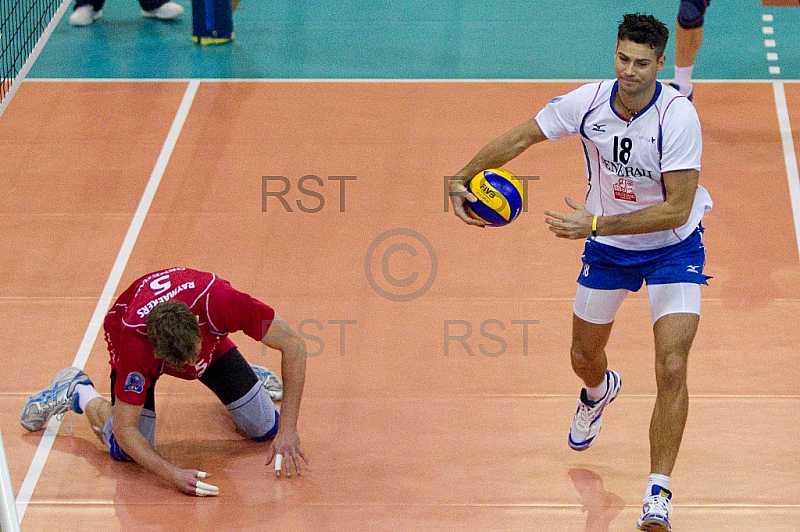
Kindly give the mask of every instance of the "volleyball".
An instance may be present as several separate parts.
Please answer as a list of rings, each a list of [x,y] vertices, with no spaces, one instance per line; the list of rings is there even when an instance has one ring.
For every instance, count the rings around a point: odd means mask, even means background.
[[[488,226],[497,227],[505,226],[513,221],[518,217],[522,210],[524,198],[523,185],[510,171],[499,169],[489,169],[481,172],[472,178],[467,187],[468,191],[476,196],[477,202],[464,201],[465,212],[471,217],[485,222]]]

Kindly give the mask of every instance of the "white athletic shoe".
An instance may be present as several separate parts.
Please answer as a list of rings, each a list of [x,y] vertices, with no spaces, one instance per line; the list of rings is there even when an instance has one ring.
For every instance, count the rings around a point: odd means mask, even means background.
[[[276,374],[267,368],[252,364],[250,365],[254,372],[261,382],[263,387],[267,390],[273,402],[281,401],[283,394],[283,386]]]
[[[175,2],[169,1],[157,8],[149,11],[141,10],[141,16],[149,18],[155,18],[161,20],[173,20],[184,14],[184,8]]]
[[[95,11],[92,5],[84,5],[75,9],[69,18],[69,24],[73,26],[86,26],[90,25],[95,21],[102,17],[102,9],[98,11]]]
[[[74,411],[78,413],[83,413],[78,404],[78,396],[75,392],[75,387],[79,384],[94,385],[88,376],[77,367],[69,367],[59,372],[49,386],[31,396],[25,404],[22,410],[20,420],[22,425],[29,431],[37,431],[42,429],[52,416],[62,416],[69,411]]]
[[[671,532],[670,516],[672,512],[671,492],[654,484],[651,491],[652,494],[643,500],[643,507],[642,514],[637,524],[639,530],[650,532]]]
[[[586,389],[582,388],[577,410],[574,416],[569,434],[568,443],[571,448],[578,451],[584,450],[592,445],[602,426],[602,414],[605,406],[613,401],[618,394],[621,386],[621,377],[614,371],[606,370],[607,392],[601,400],[595,402],[588,399]]]

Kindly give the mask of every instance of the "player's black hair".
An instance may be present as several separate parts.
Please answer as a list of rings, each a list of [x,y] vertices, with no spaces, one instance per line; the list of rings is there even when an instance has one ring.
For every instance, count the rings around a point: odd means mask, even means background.
[[[634,14],[625,14],[618,28],[618,41],[624,40],[628,40],[638,44],[644,44],[648,45],[655,50],[657,57],[661,57],[666,47],[669,36],[669,31],[663,23],[651,15],[636,13]]]

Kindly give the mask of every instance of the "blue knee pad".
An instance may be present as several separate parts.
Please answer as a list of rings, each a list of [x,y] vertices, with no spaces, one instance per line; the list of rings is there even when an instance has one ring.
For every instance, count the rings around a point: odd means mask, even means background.
[[[109,449],[109,453],[114,460],[129,462],[133,460],[119,445],[113,432],[113,416],[106,421],[102,431],[103,439]],[[147,440],[151,446],[154,445],[155,427],[156,413],[147,409],[143,409],[138,422],[138,427],[140,432]]]
[[[707,7],[710,3],[710,0],[681,0],[680,3],[678,17],[678,22],[681,27],[685,29],[693,29],[702,27],[704,23],[704,16]]]
[[[104,443],[108,446],[110,456],[115,460],[120,461],[129,462],[134,460],[118,445],[113,430],[113,417],[107,420],[103,428],[102,434]]]
[[[118,444],[112,432],[112,434],[108,441],[109,452],[111,457],[115,460],[125,462],[130,462],[134,461]]]
[[[258,437],[252,438],[256,441],[261,441],[259,442],[268,441],[274,439],[277,433],[279,426],[279,413],[276,409],[275,414],[275,419],[273,427],[262,437]]]
[[[242,397],[226,406],[239,428],[256,441],[264,441],[274,438],[278,427],[278,412],[271,400],[269,394],[260,382],[256,382],[252,389]]]

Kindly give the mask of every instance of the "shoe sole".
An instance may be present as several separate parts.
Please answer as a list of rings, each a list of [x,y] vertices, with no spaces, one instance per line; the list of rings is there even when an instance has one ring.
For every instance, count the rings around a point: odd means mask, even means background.
[[[597,434],[593,438],[587,442],[584,442],[580,444],[575,444],[572,440],[570,435],[568,440],[568,444],[570,448],[576,451],[583,451],[589,448],[597,437],[601,431],[598,430]]]
[[[185,13],[180,13],[180,14],[168,17],[164,17],[158,16],[154,14],[148,13],[147,11],[141,10],[141,16],[145,18],[149,18],[164,21],[172,21],[177,20],[182,17]]]
[[[572,440],[571,434],[568,435],[568,444],[570,448],[576,451],[583,451],[589,448],[593,444],[600,432],[602,427],[602,413],[599,421],[600,425],[596,434],[589,440],[583,442],[577,443]],[[606,406],[614,401],[618,395],[621,388],[622,382],[621,378],[617,373],[617,378],[619,382],[616,388],[615,394],[606,404]]]
[[[641,523],[638,527],[639,530],[646,532],[671,532],[671,527],[663,522],[662,520],[649,520]]]

